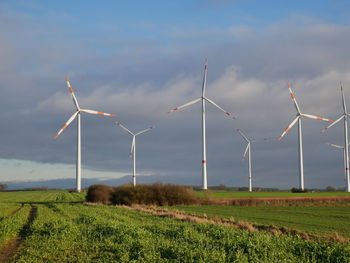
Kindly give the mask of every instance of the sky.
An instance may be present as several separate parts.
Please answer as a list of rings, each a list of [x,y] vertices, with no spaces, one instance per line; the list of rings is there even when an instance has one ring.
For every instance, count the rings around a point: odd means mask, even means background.
[[[2,0],[0,4],[0,123],[0,182],[22,181],[48,181],[75,177],[76,122],[72,123],[57,140],[52,138],[74,112],[74,106],[64,80],[68,76],[81,107],[118,114],[116,118],[82,114],[82,178],[101,180],[129,178],[132,170],[129,154],[131,137],[113,123],[118,120],[135,133],[154,124],[154,129],[137,137],[137,171],[140,183],[154,181],[201,185],[201,114],[200,103],[168,115],[170,109],[200,97],[204,63],[208,58],[207,96],[238,118],[232,121],[211,105],[207,105],[207,161],[209,185],[247,186],[247,161],[241,161],[246,144],[235,130],[240,129],[249,137],[258,141],[252,145],[253,186],[288,188],[298,187],[298,157],[297,132],[295,126],[279,143],[276,139],[293,119],[296,113],[287,88],[287,83],[291,83],[302,112],[337,119],[342,112],[339,82],[343,83],[346,98],[350,101],[350,62],[348,50],[350,39],[349,15],[350,3],[344,0],[302,1],[215,0],[189,1],[73,1]],[[345,187],[341,150],[329,147],[326,143],[343,144],[343,125],[339,123],[324,134],[319,133],[328,123],[315,120],[303,119],[305,188],[319,188],[328,186]],[[264,138],[275,138],[268,141],[260,141]]]

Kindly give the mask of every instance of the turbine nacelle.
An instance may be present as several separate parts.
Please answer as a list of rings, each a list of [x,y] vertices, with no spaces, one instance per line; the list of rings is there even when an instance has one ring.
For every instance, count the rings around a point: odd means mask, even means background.
[[[309,114],[305,114],[301,112],[295,96],[293,92],[290,84],[288,84],[288,88],[290,93],[291,98],[294,104],[295,108],[297,112],[296,117],[290,124],[283,132],[278,138],[279,141],[284,137],[299,120],[300,119],[303,117],[319,120],[331,122],[335,122],[333,120],[322,117]]]
[[[288,87],[292,101],[293,101],[295,108],[297,112],[297,116],[296,117],[283,132],[278,138],[279,141],[289,132],[294,125],[298,122],[298,133],[299,155],[299,173],[300,179],[299,181],[301,190],[304,190],[304,174],[303,153],[302,132],[301,119],[304,117],[319,120],[333,122],[333,120],[313,115],[307,114],[302,113],[298,104],[295,96],[293,92],[290,84],[288,82]]]
[[[323,129],[321,132],[323,133],[346,117],[350,117],[350,116],[347,112],[345,98],[344,92],[341,82],[340,84],[341,88],[340,88],[341,90],[342,100],[343,114],[336,120],[331,124]]]
[[[136,136],[137,136],[146,132],[156,127],[154,126],[150,126],[149,128],[139,131],[141,132],[135,133],[132,132],[122,124],[120,122],[116,122],[114,123],[132,136],[131,149],[129,155],[129,156],[133,161],[133,176],[132,174],[133,181],[133,185],[136,186],[136,161],[135,159],[136,155],[135,151],[136,145]]]
[[[348,138],[348,136],[347,117],[350,117],[349,113],[347,111],[345,99],[344,89],[343,88],[342,83],[340,83],[341,96],[342,100],[343,114],[336,120],[330,125],[326,127],[322,130],[322,134],[323,133],[333,126],[338,123],[342,120],[344,120],[344,147],[338,145],[330,144],[329,145],[337,148],[342,147],[343,149],[344,155],[344,166],[345,174],[346,188],[345,186],[346,192],[350,192],[350,180],[349,167],[349,163],[345,161],[345,160],[349,160],[348,145],[349,145]]]
[[[79,105],[78,101],[75,95],[72,87],[67,77],[65,77],[66,82],[67,84],[68,90],[72,97],[74,105],[76,106],[76,111],[67,121],[62,127],[59,131],[54,137],[56,140],[65,128],[66,129],[70,124],[81,112],[98,115],[114,117],[118,115],[115,114],[112,114],[98,111],[86,109],[81,109]]]
[[[63,130],[67,128],[74,119],[77,118],[77,146],[76,167],[76,188],[77,192],[81,192],[81,120],[80,116],[81,112],[92,114],[103,115],[113,117],[117,115],[86,109],[81,109],[78,102],[73,90],[67,77],[65,79],[67,84],[68,90],[72,97],[73,101],[74,104],[76,108],[76,112],[72,115],[59,131],[54,137],[55,139],[59,137],[59,136],[63,131]]]
[[[187,107],[200,101],[202,102],[202,187],[205,191],[207,188],[207,173],[206,162],[207,164],[206,155],[206,123],[205,125],[206,119],[205,115],[206,107],[205,102],[208,102],[221,111],[225,113],[225,115],[230,117],[233,119],[237,119],[231,113],[225,110],[218,105],[206,96],[205,95],[206,85],[208,64],[206,59],[204,67],[204,73],[202,85],[202,92],[201,97],[184,104],[175,108],[171,109],[168,113],[172,113],[183,108]]]

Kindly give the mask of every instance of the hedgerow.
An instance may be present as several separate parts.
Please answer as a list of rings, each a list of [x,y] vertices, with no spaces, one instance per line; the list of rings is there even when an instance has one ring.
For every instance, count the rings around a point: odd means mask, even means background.
[[[198,200],[196,196],[193,191],[183,186],[177,185],[156,183],[149,185],[141,185],[133,186],[129,184],[115,187],[112,193],[111,199],[112,203],[122,205],[142,204],[151,205],[157,205],[161,206],[170,205],[168,206],[184,204],[186,205],[191,204],[196,204]]]
[[[109,186],[100,184],[96,184],[98,185],[93,185],[88,188],[86,197],[86,201],[89,202],[93,202],[106,204],[110,204],[113,190],[113,188]]]

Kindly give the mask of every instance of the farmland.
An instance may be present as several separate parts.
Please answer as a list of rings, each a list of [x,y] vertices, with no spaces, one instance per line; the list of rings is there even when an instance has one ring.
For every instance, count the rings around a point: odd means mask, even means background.
[[[325,192],[303,193],[292,193],[288,191],[289,192],[260,192],[230,191],[214,191],[208,190],[210,191],[196,191],[196,194],[200,197],[223,198],[246,198],[255,197],[253,198],[260,197],[317,197],[340,196],[349,196],[350,198],[350,193],[344,192]]]
[[[333,206],[250,206],[177,206],[171,209],[181,210],[192,214],[201,215],[205,214],[209,217],[233,218],[238,221],[246,221],[252,223],[266,225],[273,225],[279,227],[284,227],[301,230],[310,233],[324,235],[331,234],[335,232],[347,237],[350,237],[350,206],[338,205]]]
[[[82,204],[84,194],[70,193],[63,191],[50,191],[46,192],[22,192],[0,193],[0,228],[3,233],[7,233],[1,245],[1,254],[5,254],[8,244],[17,237],[18,245],[13,254],[8,253],[7,257],[0,257],[0,261],[17,262],[350,262],[350,250],[349,243],[327,242],[320,240],[306,240],[296,236],[278,235],[262,232],[252,232],[241,229],[237,229],[216,224],[186,222],[118,207],[97,205],[89,206]]]

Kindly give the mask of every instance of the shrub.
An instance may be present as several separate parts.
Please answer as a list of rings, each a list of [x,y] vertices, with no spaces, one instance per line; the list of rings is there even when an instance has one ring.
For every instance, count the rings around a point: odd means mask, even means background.
[[[124,185],[114,188],[111,199],[112,203],[122,205],[142,204],[151,205],[157,205],[161,206],[168,205],[193,204],[197,203],[197,198],[193,191],[183,186],[177,185],[156,183],[149,185],[141,185],[133,186],[129,184]]]
[[[336,188],[331,186],[327,186],[325,190],[327,191],[325,192],[335,192],[338,190]]]
[[[306,193],[310,191],[307,189],[301,190],[303,189],[297,188],[292,188],[291,191],[293,193]]]
[[[5,184],[0,184],[0,192],[3,191],[5,191],[7,189],[7,185]]]
[[[111,200],[111,196],[113,189],[112,187],[105,185],[98,184],[96,185],[92,185],[88,188],[86,197],[86,201],[89,202],[93,202],[107,204],[111,203],[110,200]]]

